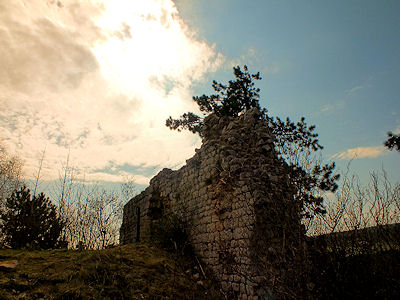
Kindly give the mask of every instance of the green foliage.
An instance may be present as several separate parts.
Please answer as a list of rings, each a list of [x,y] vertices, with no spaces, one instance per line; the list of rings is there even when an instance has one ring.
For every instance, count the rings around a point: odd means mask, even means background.
[[[315,125],[309,126],[305,123],[305,119],[303,116],[297,124],[294,123],[287,117],[285,121],[283,121],[278,117],[275,118],[268,118],[270,128],[272,129],[276,136],[276,146],[280,148],[284,154],[291,155],[296,155],[295,151],[292,145],[296,145],[295,149],[296,148],[302,149],[304,150],[308,149],[314,151],[318,151],[324,148],[318,143],[318,134],[314,133]]]
[[[212,87],[218,93],[209,96],[205,95],[199,96],[194,96],[193,99],[198,105],[200,110],[203,114],[203,118],[191,112],[183,114],[180,119],[173,119],[170,116],[166,121],[166,126],[172,129],[180,131],[185,129],[202,136],[202,129],[204,117],[212,113],[214,113],[219,116],[237,116],[243,113],[247,110],[253,107],[260,108],[259,103],[259,89],[255,87],[254,80],[261,80],[260,74],[251,74],[249,73],[246,65],[243,72],[239,66],[233,68],[236,79],[230,82],[226,85],[213,81]]]
[[[323,164],[312,154],[324,148],[319,143],[318,139],[318,134],[314,132],[316,125],[308,126],[303,116],[295,125],[288,117],[284,122],[279,117],[271,118],[267,116],[268,124],[275,136],[275,147],[291,168],[290,177],[292,183],[296,188],[296,199],[302,204],[303,216],[307,218],[312,218],[316,215],[321,214],[325,214],[326,212],[323,206],[323,198],[320,192],[335,192],[338,187],[337,182],[340,176],[337,174],[333,174],[335,167],[335,162],[329,164],[321,165]]]
[[[384,142],[384,146],[390,150],[394,149],[400,152],[400,134],[397,135],[392,133],[393,132],[388,132],[387,134],[389,139]]]
[[[31,197],[30,190],[24,187],[19,190],[14,191],[11,196],[7,198],[5,205],[5,210],[0,213],[0,218],[2,222],[1,229],[7,243],[14,249],[22,248],[28,246],[34,248],[38,248],[45,249],[54,248],[58,246],[60,234],[63,228],[64,224],[57,214],[56,206],[42,193]]]
[[[322,165],[313,153],[323,149],[318,140],[318,134],[314,132],[315,126],[308,126],[303,116],[298,123],[292,123],[288,117],[284,122],[278,117],[270,117],[265,108],[261,110],[265,119],[276,138],[275,147],[291,168],[290,178],[297,191],[295,200],[300,202],[303,209],[303,217],[312,218],[317,214],[325,213],[321,192],[329,191],[334,192],[338,187],[337,182],[339,175],[332,173],[335,167],[334,163]],[[214,81],[212,86],[216,93],[209,96],[205,95],[193,97],[203,115],[199,116],[191,112],[183,114],[180,119],[166,119],[166,126],[171,129],[180,131],[185,129],[202,136],[203,121],[206,116],[213,113],[219,116],[226,116],[237,117],[252,108],[261,109],[259,103],[259,89],[255,87],[255,80],[261,80],[260,73],[250,74],[246,65],[243,69],[238,66],[233,68],[235,80],[230,80],[227,86]]]
[[[179,132],[183,129],[191,131],[193,133],[198,133],[201,137],[202,135],[202,131],[203,119],[199,116],[191,112],[188,112],[183,114],[180,119],[172,119],[172,117],[169,117],[166,121],[166,126],[174,130],[178,130]]]

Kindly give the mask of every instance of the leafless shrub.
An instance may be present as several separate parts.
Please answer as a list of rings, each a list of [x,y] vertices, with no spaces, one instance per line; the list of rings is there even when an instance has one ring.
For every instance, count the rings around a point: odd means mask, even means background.
[[[12,193],[15,190],[22,185],[22,181],[21,177],[22,171],[22,165],[23,165],[22,161],[18,156],[14,155],[14,156],[7,153],[5,149],[0,145],[0,208],[2,208],[5,201]]]
[[[124,198],[127,194],[126,189],[133,184],[125,182],[120,192],[113,190],[108,190],[96,183],[89,183],[84,180],[75,180],[72,170],[64,174],[69,178],[60,180],[62,184],[58,189],[62,191],[58,196],[60,213],[66,221],[65,237],[71,248],[99,249],[107,247],[118,243],[119,235],[119,230],[122,219],[123,205],[127,202]]]
[[[59,215],[66,224],[62,234],[62,238],[70,248],[77,249],[102,249],[118,243],[119,237],[119,230],[122,220],[123,206],[132,196],[134,192],[134,184],[132,178],[125,178],[125,182],[121,184],[121,190],[116,190],[108,189],[96,182],[90,182],[86,180],[84,175],[79,178],[77,169],[70,165],[69,154],[59,173],[59,179],[49,187],[51,197],[57,206]],[[35,186],[35,191],[40,182],[40,173],[42,164],[44,159],[44,151],[38,171]]]
[[[372,172],[370,175],[370,180],[368,184],[364,186],[360,184],[359,178],[355,175],[350,173],[348,168],[346,172],[342,176],[342,186],[336,193],[329,195],[325,204],[327,214],[318,216],[310,228],[309,235],[317,235],[345,231],[356,230],[374,226],[381,226],[400,222],[400,183],[392,184],[389,179],[385,170],[378,172]]]
[[[324,298],[341,298],[345,297],[364,298],[381,295],[377,298],[398,298],[398,260],[400,248],[400,205],[400,183],[392,184],[385,171],[371,173],[369,183],[363,186],[356,175],[351,175],[348,168],[342,178],[342,186],[336,193],[327,198],[326,207],[327,213],[317,218],[308,231],[308,245],[309,259],[313,267],[310,277],[314,283],[314,294]],[[350,291],[348,283],[352,285]]]

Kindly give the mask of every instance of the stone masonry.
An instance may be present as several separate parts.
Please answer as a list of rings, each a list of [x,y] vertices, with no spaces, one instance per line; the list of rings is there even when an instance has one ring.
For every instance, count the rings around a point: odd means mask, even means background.
[[[219,281],[224,292],[238,299],[261,299],[265,297],[295,298],[299,284],[298,265],[302,263],[302,248],[304,236],[300,222],[300,205],[293,200],[294,191],[288,180],[288,167],[275,151],[273,143],[274,139],[259,110],[253,108],[237,118],[209,116],[205,119],[203,143],[200,149],[196,149],[196,153],[183,167],[176,171],[164,169],[150,181],[150,186],[144,191],[126,204],[120,234],[121,244],[135,242],[139,230],[141,240],[149,239],[151,223],[168,214],[176,214],[187,226],[191,243],[196,253],[213,273]],[[140,213],[140,223],[137,217]]]

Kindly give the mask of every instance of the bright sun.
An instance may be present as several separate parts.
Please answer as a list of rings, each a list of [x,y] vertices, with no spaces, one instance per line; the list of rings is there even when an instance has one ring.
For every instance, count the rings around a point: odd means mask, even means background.
[[[167,82],[174,87],[183,87],[187,89],[193,81],[201,78],[204,74],[204,67],[212,58],[215,52],[206,42],[196,40],[194,35],[178,16],[178,11],[172,1],[112,1],[104,3],[104,13],[94,21],[107,37],[97,42],[92,49],[100,65],[102,74],[117,92],[135,96],[143,101],[140,113],[133,117],[137,122],[148,121],[151,128],[156,120],[164,120],[170,115],[177,112],[196,109],[189,100],[182,102],[182,95],[170,95],[167,100],[163,95]],[[191,99],[191,95],[183,95],[187,99]],[[159,108],[156,112],[153,107]]]
[[[149,79],[155,78],[160,82],[167,77],[173,80],[179,76],[182,60],[186,59],[184,53],[188,52],[186,47],[191,47],[187,41],[183,25],[176,16],[177,12],[172,2],[164,1],[162,6],[158,3],[150,1],[130,1],[127,8],[126,0],[122,6],[119,0],[107,3],[105,13],[96,22],[107,35],[107,39],[96,44],[93,50],[101,66],[103,74],[107,79],[114,83],[117,88],[129,93],[138,92],[138,86],[140,90],[149,83]]]

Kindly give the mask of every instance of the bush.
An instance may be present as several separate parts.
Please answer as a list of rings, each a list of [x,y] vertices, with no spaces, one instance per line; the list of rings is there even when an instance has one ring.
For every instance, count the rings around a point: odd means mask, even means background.
[[[2,232],[5,237],[5,242],[14,249],[24,248],[25,247],[46,249],[58,247],[60,245],[59,238],[64,225],[63,221],[57,216],[56,206],[42,193],[31,197],[30,190],[23,186],[21,189],[13,192],[11,196],[7,198],[4,211],[0,212],[0,218],[2,222],[1,227]]]

